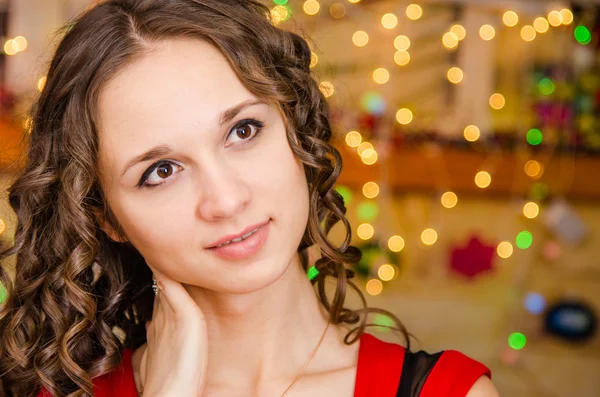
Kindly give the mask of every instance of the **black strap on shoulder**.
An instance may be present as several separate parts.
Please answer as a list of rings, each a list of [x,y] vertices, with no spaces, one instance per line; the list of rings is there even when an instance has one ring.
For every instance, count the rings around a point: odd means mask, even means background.
[[[396,394],[396,397],[418,397],[431,371],[441,356],[444,351],[433,354],[429,354],[424,351],[412,352],[406,350],[405,353],[401,377],[399,387]]]

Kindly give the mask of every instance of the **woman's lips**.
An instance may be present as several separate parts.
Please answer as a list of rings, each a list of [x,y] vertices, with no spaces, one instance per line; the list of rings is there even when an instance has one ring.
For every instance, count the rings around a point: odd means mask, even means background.
[[[265,243],[268,237],[271,223],[270,221],[257,229],[251,236],[239,242],[230,243],[219,247],[208,248],[209,251],[222,258],[233,260],[239,260],[249,258],[258,252]]]

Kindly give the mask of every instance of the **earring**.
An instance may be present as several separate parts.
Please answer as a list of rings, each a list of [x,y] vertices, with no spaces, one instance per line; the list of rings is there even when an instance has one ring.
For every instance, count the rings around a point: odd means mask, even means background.
[[[152,289],[156,297],[157,294],[158,296],[158,292],[159,290],[157,282],[154,276],[152,278]]]

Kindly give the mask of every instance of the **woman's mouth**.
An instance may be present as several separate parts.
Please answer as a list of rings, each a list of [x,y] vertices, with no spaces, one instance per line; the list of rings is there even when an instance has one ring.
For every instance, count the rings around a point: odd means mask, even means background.
[[[242,232],[244,233],[235,238],[227,237],[219,240],[219,241],[207,250],[224,259],[237,260],[246,259],[254,255],[262,248],[268,237],[271,222],[270,220],[260,225],[251,227],[251,230]]]

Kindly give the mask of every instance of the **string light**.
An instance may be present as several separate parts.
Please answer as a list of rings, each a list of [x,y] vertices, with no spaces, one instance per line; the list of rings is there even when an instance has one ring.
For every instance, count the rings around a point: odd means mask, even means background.
[[[362,47],[366,46],[369,40],[369,38],[368,34],[364,31],[358,31],[353,34],[352,38],[353,44],[357,46],[358,47]]]
[[[411,58],[411,57],[408,51],[403,50],[401,51],[396,51],[394,55],[394,60],[397,65],[401,66],[405,66],[410,62]]]
[[[320,8],[320,3],[316,0],[306,0],[303,5],[303,9],[306,14],[311,15],[315,15],[319,12]]]
[[[410,48],[411,42],[409,38],[407,36],[403,35],[398,35],[394,40],[394,46],[397,50],[402,51],[406,51]]]
[[[372,199],[378,196],[380,189],[377,183],[371,181],[364,184],[362,189],[363,195],[367,198]]]
[[[357,131],[351,131],[346,134],[345,139],[346,142],[348,146],[353,147],[357,147],[361,144],[362,140],[362,135]]]
[[[421,18],[423,14],[423,10],[422,7],[416,4],[412,4],[406,7],[406,14],[409,19],[413,20],[417,20]]]
[[[543,17],[537,17],[534,21],[533,25],[535,30],[539,33],[546,33],[549,29],[549,24],[547,20]]]
[[[464,129],[463,134],[465,139],[470,142],[474,142],[478,140],[479,139],[481,135],[480,130],[477,126],[473,125],[469,125]]]
[[[529,25],[525,25],[521,30],[521,37],[524,41],[529,42],[533,41],[536,37],[537,33],[533,26]]]
[[[534,202],[529,202],[525,204],[523,208],[523,215],[529,219],[533,219],[536,218],[539,214],[540,210],[538,205]]]
[[[544,170],[542,164],[535,160],[530,160],[525,164],[524,168],[524,172],[530,177],[536,179],[540,178],[543,174]]]
[[[502,241],[504,242],[499,243],[496,250],[499,257],[505,259],[509,258],[513,253],[513,247],[511,243],[507,241]]]
[[[405,125],[410,124],[412,121],[414,116],[413,115],[412,111],[406,108],[400,108],[396,113],[396,119],[400,124]]]
[[[453,192],[449,191],[444,193],[441,197],[441,202],[444,207],[449,209],[454,208],[457,204],[458,200],[457,195]]]
[[[560,11],[554,10],[553,10],[549,12],[548,17],[548,21],[551,26],[556,27],[557,27],[563,24],[563,17]]]
[[[488,172],[484,171],[480,171],[476,174],[475,179],[475,184],[480,188],[487,188],[491,183],[491,176]]]
[[[502,109],[505,105],[506,101],[505,102],[505,98],[502,94],[498,93],[494,93],[494,94],[490,96],[489,103],[492,108],[496,110],[498,110]]]
[[[387,69],[383,68],[377,68],[373,73],[372,77],[374,81],[378,84],[384,84],[388,82],[390,78],[390,75]]]
[[[389,238],[388,243],[388,248],[393,252],[399,252],[403,250],[405,246],[405,242],[403,238],[398,235],[394,235]]]
[[[465,39],[466,35],[466,30],[463,25],[457,24],[456,24],[451,27],[450,32],[455,34],[457,37],[459,41],[461,41]]]
[[[438,235],[436,231],[432,228],[426,228],[421,234],[421,239],[422,243],[429,246],[434,245],[438,238]]]
[[[382,16],[381,21],[383,27],[390,30],[395,28],[398,24],[398,18],[392,13],[387,13]]]
[[[459,43],[459,39],[457,35],[452,32],[448,32],[443,35],[442,41],[444,46],[448,49],[456,49]]]
[[[334,91],[334,87],[332,83],[328,81],[324,81],[319,84],[319,88],[325,97],[329,97],[333,95],[335,90]]]
[[[458,84],[463,81],[464,77],[464,73],[463,72],[460,68],[456,67],[453,67],[449,69],[447,73],[447,77],[450,82],[454,84]]]
[[[381,293],[383,289],[383,285],[381,281],[376,279],[372,279],[367,282],[366,287],[367,292],[371,295],[375,296],[380,294]]]
[[[561,15],[563,19],[563,25],[570,25],[574,20],[574,16],[571,10],[566,8],[560,11]]]
[[[372,238],[374,234],[374,228],[371,224],[367,223],[362,223],[364,224],[359,225],[357,229],[357,235],[360,239],[364,240],[368,240]]]
[[[389,281],[393,279],[395,274],[395,271],[393,267],[389,264],[384,264],[379,267],[378,272],[378,276],[381,280],[385,281]]]
[[[495,36],[496,32],[493,26],[488,24],[485,24],[480,28],[479,33],[480,36],[483,40],[488,41],[492,40]]]
[[[509,10],[510,11],[506,11],[503,15],[503,22],[506,26],[511,27],[513,27],[517,25],[519,20],[518,14],[516,12]]]

